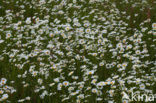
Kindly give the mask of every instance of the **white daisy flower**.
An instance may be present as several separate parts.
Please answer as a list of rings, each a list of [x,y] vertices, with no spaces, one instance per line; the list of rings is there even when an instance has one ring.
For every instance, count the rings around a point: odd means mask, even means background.
[[[26,24],[30,24],[31,22],[31,18],[30,17],[26,19]]]
[[[95,88],[93,88],[92,91],[92,93],[97,93],[99,91]]]
[[[69,82],[68,81],[64,81],[63,84],[65,87],[69,86]]]

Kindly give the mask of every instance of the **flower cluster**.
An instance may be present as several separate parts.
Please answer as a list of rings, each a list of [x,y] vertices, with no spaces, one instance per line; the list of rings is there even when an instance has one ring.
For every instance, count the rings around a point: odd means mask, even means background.
[[[0,101],[2,101],[6,100],[9,96],[9,94],[12,94],[17,91],[12,87],[7,85],[6,86],[7,79],[5,78],[1,78],[0,83]]]
[[[153,34],[152,29],[146,25],[151,25],[150,19],[145,20],[140,23],[138,28],[132,28],[128,22],[131,17],[126,12],[120,11],[115,3],[111,3],[107,0],[101,1],[103,0],[71,0],[73,1],[65,0],[60,1],[58,0],[34,0],[31,2],[26,2],[25,5],[21,5],[20,1],[15,3],[21,6],[17,6],[18,10],[15,15],[13,10],[6,10],[4,16],[0,18],[0,25],[2,25],[0,29],[0,43],[1,47],[0,56],[0,61],[7,61],[10,65],[7,70],[3,69],[6,73],[10,72],[8,78],[12,79],[15,83],[14,84],[17,88],[18,100],[13,99],[9,101],[19,102],[30,101],[37,103],[44,101],[49,100],[49,103],[61,103],[65,102],[72,103],[94,103],[93,101],[107,102],[111,103],[119,101],[126,103],[130,101],[122,98],[123,92],[130,93],[133,91],[140,91],[144,93],[153,93],[153,87],[155,84],[155,69],[156,63],[154,59],[152,50],[155,49]],[[8,98],[7,90],[11,94],[16,91],[16,90],[8,86],[4,86],[6,82],[6,78],[2,78],[0,84],[0,89],[1,101]],[[31,15],[25,10],[27,9],[33,11]],[[155,29],[155,23],[151,26]]]

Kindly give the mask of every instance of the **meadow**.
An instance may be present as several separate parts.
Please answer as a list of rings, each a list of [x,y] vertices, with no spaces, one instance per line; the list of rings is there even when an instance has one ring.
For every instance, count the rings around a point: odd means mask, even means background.
[[[0,0],[0,103],[82,103],[156,103],[156,0]],[[145,97],[139,101],[137,95],[134,100],[131,93],[146,94],[150,95],[150,99]]]

